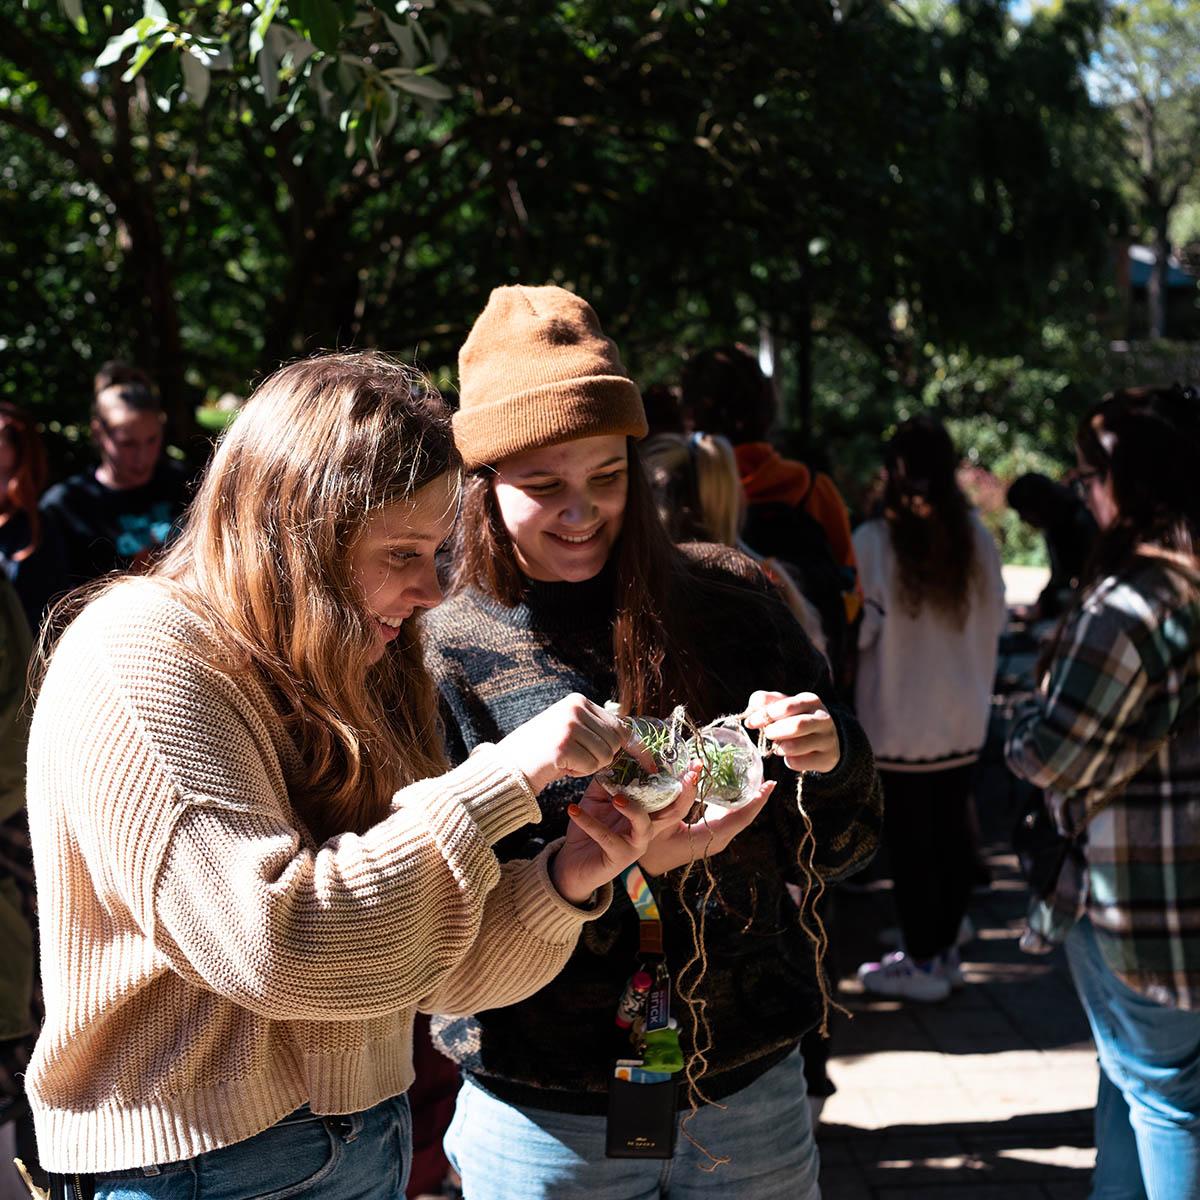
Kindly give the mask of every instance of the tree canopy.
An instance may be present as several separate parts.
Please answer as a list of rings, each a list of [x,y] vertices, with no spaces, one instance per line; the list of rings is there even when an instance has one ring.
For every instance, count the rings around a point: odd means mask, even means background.
[[[1014,353],[1039,340],[1045,322],[1081,302],[1092,309],[1118,207],[1100,152],[1104,126],[1082,75],[1101,33],[1099,4],[1072,0],[1019,28],[996,0],[965,0],[942,20],[877,0],[526,0],[488,5],[479,0],[257,0],[187,0],[14,6],[0,4],[0,202],[4,208],[3,388],[7,395],[66,413],[83,411],[94,364],[119,353],[146,363],[181,423],[200,393],[235,389],[285,359],[321,346],[374,345],[419,359],[448,381],[460,338],[496,283],[560,281],[590,298],[643,381],[669,376],[687,349],[772,328],[802,390],[812,365],[811,337],[846,339],[878,366],[879,388],[920,388],[937,352]]]

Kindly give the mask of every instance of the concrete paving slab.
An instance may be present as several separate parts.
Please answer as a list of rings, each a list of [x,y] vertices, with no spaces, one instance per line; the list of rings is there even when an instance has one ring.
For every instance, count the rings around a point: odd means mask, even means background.
[[[885,876],[863,891],[837,894],[834,939],[840,998],[854,1016],[835,1025],[829,1074],[839,1090],[826,1102],[818,1138],[827,1167],[822,1174],[823,1200],[1033,1200],[1084,1200],[1094,1159],[1092,1115],[1097,1079],[1094,1050],[1062,954],[1031,958],[1018,949],[1026,894],[1007,840],[1014,794],[994,762],[981,769],[979,786],[985,857],[993,876],[992,886],[974,896],[971,911],[978,934],[963,950],[967,986],[940,1004],[924,1005],[883,1000],[864,993],[854,975],[858,963],[881,956],[879,932],[897,924]]]

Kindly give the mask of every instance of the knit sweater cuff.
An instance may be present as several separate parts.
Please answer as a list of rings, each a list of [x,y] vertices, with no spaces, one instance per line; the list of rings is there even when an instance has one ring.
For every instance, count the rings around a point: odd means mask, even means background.
[[[577,907],[561,896],[551,878],[549,868],[554,856],[563,846],[565,838],[549,843],[533,862],[535,869],[520,873],[514,880],[514,906],[519,921],[531,933],[544,942],[561,945],[572,941],[578,934],[582,923],[602,917],[611,903],[613,892],[611,881],[596,890],[588,907]]]
[[[480,745],[466,761],[439,780],[431,781],[439,790],[461,805],[478,829],[485,843],[491,847],[504,837],[527,824],[540,822],[541,814],[536,797],[523,773],[506,762],[491,744]]]

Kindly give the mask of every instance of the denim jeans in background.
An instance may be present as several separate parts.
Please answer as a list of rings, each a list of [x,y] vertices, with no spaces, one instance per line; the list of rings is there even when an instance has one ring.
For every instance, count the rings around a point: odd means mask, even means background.
[[[1098,1152],[1090,1200],[1200,1200],[1200,1013],[1177,1010],[1155,1003],[1122,983],[1104,962],[1091,923],[1084,918],[1072,930],[1066,943],[1069,965],[1097,1047],[1101,1076],[1095,1116],[1095,1136]]]
[[[293,1197],[311,1197],[323,1200],[403,1200],[411,1158],[411,1121],[407,1097],[401,1095],[359,1113],[333,1117],[317,1117],[304,1107],[254,1137],[191,1159],[150,1168],[103,1174],[96,1177],[96,1200],[282,1200]]]
[[[462,1177],[464,1200],[690,1200],[819,1200],[817,1151],[812,1130],[801,1056],[797,1050],[746,1088],[720,1101],[724,1108],[704,1106],[686,1128],[712,1154],[732,1160],[710,1172],[701,1169],[710,1162],[681,1132],[672,1160],[609,1159],[605,1155],[605,1117],[514,1108],[466,1078],[445,1143],[449,1158]]]

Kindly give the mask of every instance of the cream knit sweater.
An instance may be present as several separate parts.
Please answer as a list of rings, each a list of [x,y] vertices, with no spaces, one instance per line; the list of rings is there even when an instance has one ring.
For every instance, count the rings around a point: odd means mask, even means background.
[[[261,687],[211,666],[215,648],[200,620],[152,580],[130,580],[93,602],[68,629],[54,655],[35,710],[29,750],[29,812],[37,871],[47,1018],[27,1077],[43,1166],[61,1172],[100,1172],[183,1159],[254,1135],[305,1102],[321,1114],[358,1111],[407,1089],[413,1079],[411,1034],[414,1010],[465,1014],[522,1000],[548,982],[568,959],[584,921],[605,911],[612,888],[586,913],[563,901],[548,878],[547,861],[557,842],[535,859],[500,866],[490,846],[540,814],[526,779],[489,746],[449,774],[398,791],[391,815],[361,836],[345,834],[316,847],[293,814],[287,781],[298,776],[299,756]]]

